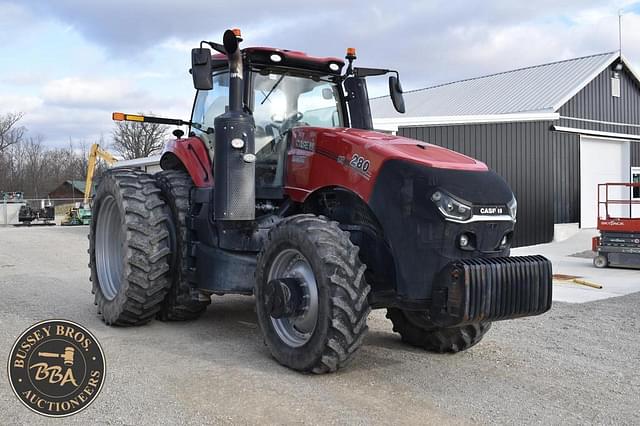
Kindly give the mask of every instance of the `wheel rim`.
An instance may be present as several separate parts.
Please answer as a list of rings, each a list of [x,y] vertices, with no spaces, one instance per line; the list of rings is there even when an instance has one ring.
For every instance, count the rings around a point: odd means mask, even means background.
[[[121,215],[115,200],[114,196],[108,196],[102,202],[96,225],[95,247],[96,265],[97,275],[101,291],[105,298],[112,301],[120,291],[123,266],[123,241],[122,234]]]
[[[300,280],[303,294],[303,302],[302,313],[297,316],[285,318],[277,318],[270,317],[274,329],[282,341],[290,347],[300,347],[310,340],[317,325],[318,313],[318,289],[315,277],[309,261],[297,249],[288,249],[279,253],[274,260],[269,270],[268,281],[279,278],[296,278]]]

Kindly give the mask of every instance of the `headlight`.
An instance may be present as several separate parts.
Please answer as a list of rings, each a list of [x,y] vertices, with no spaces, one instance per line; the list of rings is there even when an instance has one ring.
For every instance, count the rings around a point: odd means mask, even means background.
[[[512,199],[507,205],[508,206],[510,215],[514,221],[516,220],[517,210],[517,202],[514,196]]]
[[[446,217],[454,220],[463,221],[470,219],[472,215],[472,211],[471,207],[459,201],[442,191],[437,191],[432,194],[431,199],[436,205],[441,214]]]

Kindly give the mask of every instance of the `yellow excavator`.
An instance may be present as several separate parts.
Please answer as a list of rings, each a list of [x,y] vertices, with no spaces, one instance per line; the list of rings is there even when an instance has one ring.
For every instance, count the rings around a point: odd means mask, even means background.
[[[90,198],[93,187],[93,179],[98,159],[102,159],[110,166],[114,164],[118,161],[114,156],[100,147],[99,144],[92,144],[88,158],[88,163],[84,194],[84,198],[82,203],[78,203],[67,212],[66,216],[61,225],[65,226],[84,225],[89,225],[91,222]]]

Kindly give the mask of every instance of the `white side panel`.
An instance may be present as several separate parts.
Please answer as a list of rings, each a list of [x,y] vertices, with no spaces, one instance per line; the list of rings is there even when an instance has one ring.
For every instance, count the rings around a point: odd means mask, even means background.
[[[26,205],[26,203],[5,203],[0,200],[0,225],[12,225],[19,224],[19,211],[22,206]]]
[[[630,182],[630,148],[629,141],[625,141],[587,136],[582,136],[580,142],[580,167],[581,203],[581,228],[594,228],[596,224],[596,218],[598,213],[597,204],[597,185],[601,183]],[[609,215],[629,215],[628,207],[616,206],[610,207]],[[609,198],[628,199],[628,195],[621,189],[610,189]],[[604,200],[604,190],[600,197]],[[601,212],[604,216],[604,207]]]

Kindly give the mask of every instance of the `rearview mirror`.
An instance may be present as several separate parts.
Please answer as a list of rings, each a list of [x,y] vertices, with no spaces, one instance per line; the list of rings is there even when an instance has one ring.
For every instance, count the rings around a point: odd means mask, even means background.
[[[395,109],[400,113],[405,113],[405,106],[402,89],[399,79],[395,76],[389,76],[389,86],[390,96]]]
[[[210,90],[213,88],[212,73],[211,50],[207,48],[194,48],[192,51],[192,65],[191,72],[195,89],[200,90]]]

